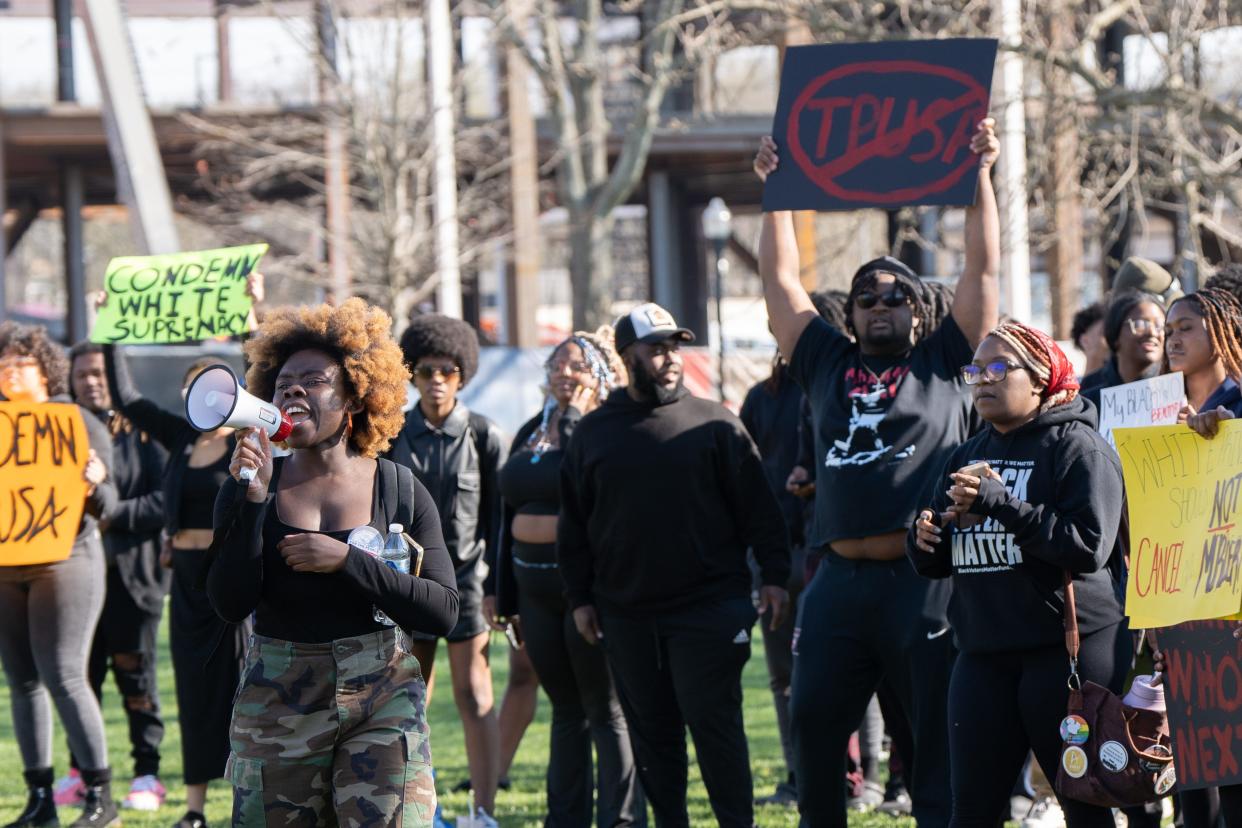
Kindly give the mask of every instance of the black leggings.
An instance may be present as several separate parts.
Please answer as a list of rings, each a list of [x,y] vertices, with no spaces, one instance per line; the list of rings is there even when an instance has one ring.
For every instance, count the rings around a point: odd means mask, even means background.
[[[513,564],[519,595],[520,618],[525,645],[540,683],[552,704],[550,751],[546,780],[548,813],[544,825],[548,828],[588,826],[592,823],[594,793],[591,746],[593,741],[598,762],[598,825],[603,826],[646,825],[645,808],[625,719],[611,680],[603,648],[588,644],[578,632],[563,595],[564,586],[555,562],[555,544],[514,543]]]
[[[1068,698],[1068,657],[1062,644],[1034,650],[980,654],[959,653],[953,672],[949,692],[949,724],[953,811],[952,825],[956,828],[994,828],[1008,809],[1013,780],[1021,770],[1028,751],[1032,751],[1048,779],[1055,780],[1059,766],[1062,744],[1058,726],[1066,714]],[[1130,667],[1132,640],[1123,622],[1082,636],[1079,663],[1080,676],[1118,693]],[[1114,821],[1109,809],[1061,799],[1068,828],[1113,828]]]

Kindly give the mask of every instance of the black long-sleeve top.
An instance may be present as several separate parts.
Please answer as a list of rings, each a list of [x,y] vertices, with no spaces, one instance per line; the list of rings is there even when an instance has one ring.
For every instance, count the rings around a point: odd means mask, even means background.
[[[721,405],[683,392],[667,404],[645,404],[634,401],[623,388],[617,390],[597,409],[581,419],[562,464],[557,556],[572,608],[594,603],[614,613],[633,615],[671,610],[721,598],[749,596],[752,580],[745,553],[750,546],[759,565],[763,585],[786,586],[791,560],[784,520],[754,444],[739,420]]]
[[[110,472],[119,492],[119,501],[103,514],[109,525],[102,539],[111,565],[115,565],[120,579],[130,596],[138,606],[151,613],[159,612],[170,583],[170,571],[159,564],[159,533],[164,524],[163,474],[167,463],[167,452],[144,432],[132,428],[113,437],[113,465]]]
[[[182,529],[211,529],[210,525],[196,526],[183,526],[181,522],[184,478],[194,444],[200,435],[183,416],[165,410],[141,394],[134,383],[123,350],[113,345],[103,345],[104,355],[110,391],[114,405],[138,428],[153,437],[169,454],[161,488],[164,506],[163,529],[171,537]]]
[[[216,500],[216,535],[213,545],[217,552],[207,576],[207,593],[217,613],[227,621],[238,622],[255,612],[255,633],[293,642],[318,643],[375,632],[385,628],[374,620],[374,608],[379,608],[400,627],[438,636],[448,635],[457,621],[458,606],[455,572],[444,542],[435,503],[422,485],[413,479],[413,518],[406,532],[425,549],[420,576],[397,572],[365,551],[350,546],[343,569],[330,573],[296,572],[287,565],[276,546],[285,535],[315,532],[286,525],[280,518],[276,501],[283,458],[276,458],[269,494],[261,504],[244,500],[237,483],[229,477]],[[374,486],[371,525],[386,535],[388,523],[395,519],[396,504],[384,504],[377,467]],[[345,542],[349,531],[323,533]]]

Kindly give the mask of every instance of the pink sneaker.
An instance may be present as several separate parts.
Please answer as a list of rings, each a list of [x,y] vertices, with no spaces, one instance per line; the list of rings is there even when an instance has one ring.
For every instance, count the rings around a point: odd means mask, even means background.
[[[71,768],[68,776],[63,777],[55,782],[53,790],[54,803],[58,806],[71,806],[83,804],[85,800],[86,787],[77,769]]]
[[[163,805],[166,794],[165,788],[157,777],[153,775],[146,775],[135,778],[132,782],[129,792],[122,804],[123,808],[141,811],[156,811]]]

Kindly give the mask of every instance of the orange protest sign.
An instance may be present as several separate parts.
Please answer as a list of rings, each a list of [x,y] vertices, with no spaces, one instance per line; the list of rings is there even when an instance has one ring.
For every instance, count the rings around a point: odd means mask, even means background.
[[[90,451],[89,438],[79,408],[72,404],[0,402],[0,566],[13,566],[57,561],[69,557],[81,522],[87,489],[83,475]]]

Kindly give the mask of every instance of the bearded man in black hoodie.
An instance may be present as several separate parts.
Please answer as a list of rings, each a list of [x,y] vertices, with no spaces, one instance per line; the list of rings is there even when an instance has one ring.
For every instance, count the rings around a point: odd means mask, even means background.
[[[563,461],[557,557],[578,631],[591,643],[605,648],[633,741],[641,782],[661,826],[688,826],[685,727],[689,727],[715,816],[721,827],[753,825],[752,781],[742,715],[741,671],[750,654],[749,632],[755,621],[746,551],[752,547],[761,571],[760,614],[769,611],[773,628],[781,624],[788,600],[789,551],[784,520],[753,443],[740,421],[720,404],[696,397],[684,390],[680,344],[694,339],[663,307],[650,303],[639,306],[616,323],[616,346],[628,370],[630,384],[582,419]]]

